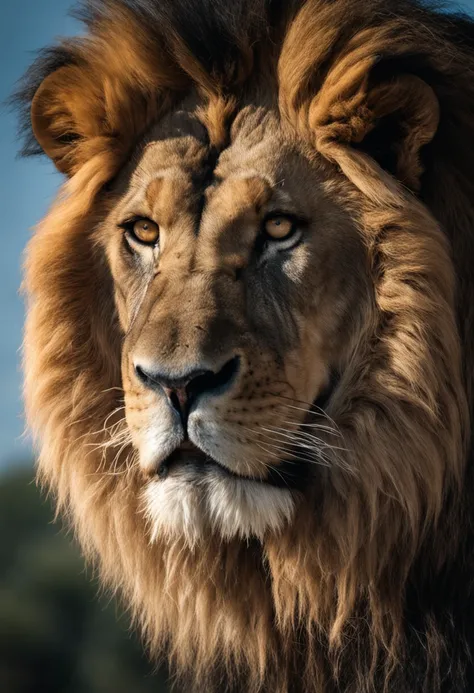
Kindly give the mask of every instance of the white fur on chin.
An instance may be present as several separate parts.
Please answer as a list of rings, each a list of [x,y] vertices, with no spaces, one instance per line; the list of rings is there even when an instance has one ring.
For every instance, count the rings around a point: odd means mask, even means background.
[[[204,473],[191,466],[175,469],[164,479],[156,478],[148,484],[144,494],[145,512],[150,525],[151,540],[155,541],[160,537],[171,539],[182,536],[191,547],[207,536],[210,529],[216,531],[226,540],[236,537],[245,538],[256,537],[261,539],[266,532],[276,533],[292,520],[295,507],[294,493],[287,489],[274,487],[261,482],[235,478],[218,469],[206,469]]]

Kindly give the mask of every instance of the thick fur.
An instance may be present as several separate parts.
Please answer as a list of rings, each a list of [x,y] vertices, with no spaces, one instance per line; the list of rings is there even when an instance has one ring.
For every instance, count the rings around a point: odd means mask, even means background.
[[[103,581],[124,596],[154,656],[167,655],[181,678],[190,677],[194,690],[350,693],[435,691],[467,693],[474,687],[470,650],[474,641],[472,466],[469,437],[474,393],[474,161],[474,25],[466,18],[443,15],[415,1],[367,0],[262,2],[114,0],[90,3],[82,14],[89,36],[68,41],[42,55],[27,77],[18,98],[31,110],[24,154],[45,150],[69,179],[28,246],[25,285],[29,303],[25,339],[25,394],[30,425],[40,440],[39,476],[57,495],[59,511],[69,513],[86,555],[98,563]],[[344,437],[344,463],[272,510],[275,520],[257,533],[241,518],[216,510],[223,531],[198,531],[180,518],[184,531],[171,536],[165,531],[168,499],[162,499],[152,528],[143,504],[144,482],[130,440],[122,406],[124,325],[108,257],[97,231],[114,206],[113,182],[130,166],[141,138],[191,92],[197,100],[199,117],[216,152],[226,148],[230,123],[244,105],[272,107],[308,157],[320,157],[322,174],[351,212],[364,249],[370,281],[370,300],[338,339],[344,346],[343,369],[327,410]],[[255,507],[253,486],[247,500]]]

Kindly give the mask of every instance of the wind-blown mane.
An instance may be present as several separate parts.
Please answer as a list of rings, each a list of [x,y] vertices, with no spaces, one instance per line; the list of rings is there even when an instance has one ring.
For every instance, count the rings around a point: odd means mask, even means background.
[[[24,109],[25,156],[45,151],[68,177],[58,199],[28,245],[25,284],[29,302],[25,339],[25,393],[29,423],[41,441],[39,478],[57,494],[59,510],[69,514],[87,556],[98,563],[103,581],[120,592],[142,629],[152,653],[167,653],[179,673],[204,690],[289,691],[467,691],[472,673],[468,652],[473,640],[472,460],[468,451],[474,389],[474,25],[467,17],[444,14],[413,0],[310,0],[306,1],[221,0],[93,0],[80,13],[88,34],[43,52],[26,76],[16,99]],[[365,196],[360,228],[365,229],[375,283],[374,298],[380,325],[365,324],[361,350],[342,378],[334,404],[340,426],[358,464],[355,477],[340,477],[318,506],[303,504],[292,527],[265,541],[220,540],[215,536],[191,551],[184,540],[150,542],[144,527],[139,477],[123,414],[120,366],[121,335],[110,272],[93,233],[110,206],[109,183],[133,158],[135,145],[152,124],[195,89],[206,104],[201,113],[215,148],[222,146],[236,103],[248,101],[270,84],[282,120],[306,146],[315,148]]]

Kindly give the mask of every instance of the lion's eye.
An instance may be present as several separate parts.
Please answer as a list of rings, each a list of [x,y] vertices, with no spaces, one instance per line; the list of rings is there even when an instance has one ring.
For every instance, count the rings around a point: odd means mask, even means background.
[[[159,226],[154,222],[148,219],[142,218],[136,220],[130,224],[129,230],[139,242],[149,245],[155,245],[159,239]]]
[[[282,216],[276,216],[266,220],[264,223],[264,231],[266,235],[275,240],[283,240],[289,237],[293,232],[295,228],[294,222],[289,218]]]

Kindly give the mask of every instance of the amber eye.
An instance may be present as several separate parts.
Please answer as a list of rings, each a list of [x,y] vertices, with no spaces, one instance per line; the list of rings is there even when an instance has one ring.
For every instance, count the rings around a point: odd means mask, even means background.
[[[140,242],[151,245],[155,245],[159,239],[159,226],[154,222],[148,219],[143,218],[135,221],[130,226],[131,232]]]
[[[283,240],[289,237],[294,232],[294,222],[285,216],[276,216],[266,220],[264,223],[264,232],[271,238],[277,240]]]

